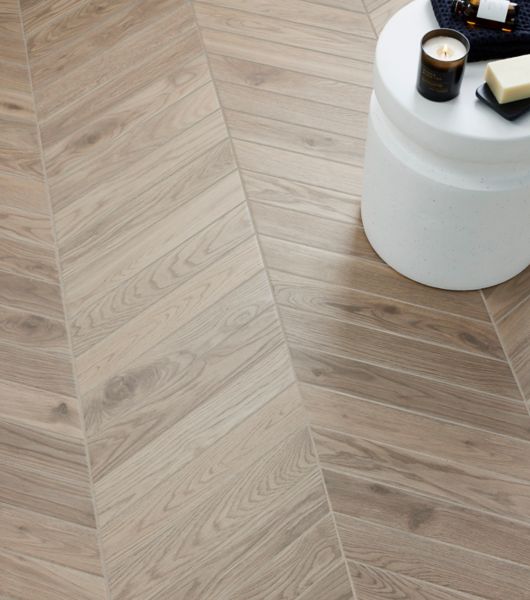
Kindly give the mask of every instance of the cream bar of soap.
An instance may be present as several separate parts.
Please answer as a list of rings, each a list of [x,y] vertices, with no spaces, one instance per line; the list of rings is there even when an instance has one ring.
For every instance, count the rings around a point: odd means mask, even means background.
[[[530,97],[530,54],[491,62],[487,66],[485,76],[486,82],[497,100],[499,104],[503,104],[520,100]]]

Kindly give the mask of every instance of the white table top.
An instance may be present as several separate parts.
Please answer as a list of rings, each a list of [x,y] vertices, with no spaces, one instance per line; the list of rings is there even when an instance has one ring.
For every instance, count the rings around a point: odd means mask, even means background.
[[[530,112],[513,122],[505,120],[475,98],[475,90],[484,80],[485,62],[467,64],[460,95],[451,101],[439,103],[426,100],[416,90],[416,83],[422,36],[428,31],[439,27],[429,0],[415,0],[402,9],[388,22],[381,35],[377,46],[374,87],[376,95],[385,113],[396,126],[421,145],[448,156],[459,157],[472,161],[499,162],[509,161],[530,162]]]

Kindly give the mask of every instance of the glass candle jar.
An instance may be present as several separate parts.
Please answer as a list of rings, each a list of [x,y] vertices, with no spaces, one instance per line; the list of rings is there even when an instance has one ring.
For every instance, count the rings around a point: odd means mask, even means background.
[[[421,41],[421,52],[417,83],[417,89],[420,94],[429,100],[441,102],[450,100],[456,97],[459,93],[470,46],[469,40],[462,34],[455,30],[443,28],[430,31],[424,35]]]

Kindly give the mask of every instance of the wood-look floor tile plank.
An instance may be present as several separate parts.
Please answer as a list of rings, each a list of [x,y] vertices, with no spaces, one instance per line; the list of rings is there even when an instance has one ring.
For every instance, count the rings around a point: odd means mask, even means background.
[[[389,600],[393,598],[407,598],[407,600],[484,600],[473,594],[464,594],[448,588],[433,585],[420,580],[402,576],[395,573],[357,562],[349,561],[349,568],[358,600]]]
[[[251,208],[259,234],[294,242],[343,254],[355,256],[368,260],[381,261],[375,253],[366,237],[362,228],[312,215],[253,201],[251,204]]]
[[[6,175],[18,175],[33,178],[40,178],[42,175],[42,165],[38,145],[37,131],[34,122],[25,122],[7,119],[4,118],[0,120],[0,127],[2,131],[2,136],[0,140],[0,170]]]
[[[37,352],[32,349],[23,348],[0,342],[0,378],[10,381],[65,395],[75,395],[75,390],[70,359],[68,355]]]
[[[382,263],[368,262],[354,257],[346,256],[262,236],[261,245],[269,267],[314,279],[411,303],[446,312],[490,322],[489,317],[479,292],[450,292],[421,286],[399,275],[393,270]],[[289,256],[289,261],[285,261],[285,256]]]
[[[144,268],[173,249],[187,237],[183,223],[189,224],[191,218],[202,219],[197,229],[202,229],[214,219],[234,207],[242,201],[242,194],[239,176],[228,176],[169,214],[164,219],[153,224],[135,238],[126,237],[118,244],[100,255],[97,260],[85,265],[77,263],[75,271],[65,275],[65,292],[66,302],[72,314],[77,314],[84,304],[92,299],[94,288],[101,294],[110,290],[136,274]],[[179,184],[178,167],[185,155],[185,147],[178,147],[166,152],[163,160],[156,165],[153,170],[172,167],[177,169],[174,179],[165,182],[159,191],[166,194],[173,181]],[[213,128],[208,126],[202,135],[202,141],[209,135],[222,137],[225,133],[218,120],[221,116],[216,113]],[[203,209],[212,205],[216,196],[218,202],[212,206],[213,215],[205,213]]]
[[[470,507],[464,507],[408,492],[376,482],[332,471],[324,470],[325,482],[333,510],[339,513],[428,538],[451,544],[524,565],[530,567],[530,525],[508,520],[489,513],[478,511]]]
[[[527,600],[530,583],[530,568],[498,560],[488,556],[468,551],[458,547],[439,543],[414,535],[402,533],[396,530],[371,524],[339,514],[336,518],[346,557],[350,560],[363,562],[376,567],[392,571],[437,585],[465,593],[477,595],[493,600],[503,600],[508,597],[518,600]]]
[[[49,209],[45,186],[42,180],[29,179],[15,176],[4,173],[0,173],[0,188],[2,191],[2,205],[46,215],[49,215]]]
[[[264,399],[274,394],[279,387],[289,381],[287,361],[270,364],[277,379],[268,377],[263,372],[258,380],[264,384],[250,392],[257,406],[263,405],[252,414],[233,427],[230,432],[200,451],[194,459],[174,471],[174,477],[167,477],[126,509],[114,514],[102,530],[105,540],[106,554],[111,558],[121,553],[129,540],[149,537],[154,530],[163,529],[172,518],[176,517],[190,505],[197,503],[230,481],[235,481],[241,472],[245,470],[260,457],[268,453],[278,442],[300,430],[303,417],[300,398],[295,385],[291,383],[288,388],[273,399],[263,404]]]
[[[163,598],[178,593],[190,600],[196,600],[204,596],[216,597],[215,589],[228,584],[230,570],[236,578],[239,572],[234,567],[242,561],[248,561],[266,543],[269,547],[269,558],[274,547],[279,551],[291,537],[294,529],[300,531],[301,521],[305,519],[306,527],[320,519],[326,512],[325,499],[308,433],[303,430],[282,443],[244,472],[237,481],[215,492],[199,505],[191,506],[181,514],[179,522],[138,546],[127,561],[118,559],[110,563],[110,575],[111,591],[117,600],[124,598]],[[177,535],[179,552],[188,559],[176,564],[168,548],[175,548]],[[278,529],[283,524],[281,536]],[[271,538],[271,531],[276,534]]]
[[[44,26],[50,21],[61,15],[63,15],[82,3],[86,0],[20,0],[21,11],[25,30],[30,34],[35,30]]]
[[[516,376],[520,384],[523,393],[528,401],[530,398],[530,294],[527,299],[516,307],[508,316],[497,324],[499,334],[506,350],[508,358],[511,362]]]
[[[169,44],[176,43],[176,37],[179,31],[180,17],[177,11],[172,11],[158,20],[133,34],[107,50],[97,54],[83,66],[59,78],[37,86],[34,90],[38,116],[42,120],[48,119],[54,112],[65,107],[69,104],[109,82],[118,74],[129,70],[136,66],[147,57],[151,57],[164,52],[164,45],[161,40]]]
[[[428,416],[437,417],[454,422],[530,441],[530,421],[522,402],[483,393],[398,372],[346,358],[334,356],[312,349],[292,347],[293,360],[298,379],[304,382],[321,386],[391,406],[413,411]]]
[[[364,38],[354,35],[270,17],[200,1],[193,1],[199,27],[236,34],[243,32],[245,36],[272,41],[348,58],[372,62],[375,48],[375,40]]]
[[[287,4],[273,0],[209,0],[209,4],[236,9],[293,22],[312,26],[323,27],[336,31],[359,35],[369,38],[373,37],[368,21],[364,15],[311,3],[301,0],[292,0]]]
[[[0,526],[2,533],[0,540],[0,548],[9,551],[97,575],[101,575],[101,565],[95,529],[77,525],[69,522],[13,506],[0,503]]]
[[[241,168],[281,177],[290,176],[294,179],[306,182],[312,185],[327,187],[343,193],[361,193],[362,171],[360,167],[345,164],[279,149],[262,146],[257,144],[234,139],[234,148]]]
[[[13,273],[0,271],[0,304],[11,306],[30,312],[34,312],[50,318],[63,319],[63,310],[60,290],[58,286],[48,282],[21,276]]]
[[[306,0],[306,1],[323,6],[326,6],[343,9],[344,10],[351,10],[357,12],[364,12],[365,10],[363,3],[359,0]]]
[[[280,336],[278,326],[273,320],[271,309],[256,318],[248,328],[241,328],[223,344],[210,353],[211,365],[227,349],[233,349],[234,353],[232,360],[234,367],[216,380],[203,377],[198,385],[202,388],[209,384],[209,394],[199,399],[193,396],[185,386],[180,388],[180,406],[174,409],[172,414],[166,414],[166,430],[150,441],[144,438],[143,447],[123,458],[117,469],[115,464],[96,484],[97,497],[103,499],[98,503],[101,527],[112,526],[113,514],[127,508],[149,491],[175,477],[180,469],[191,461],[219,438],[229,433],[231,428],[254,411],[266,395],[259,389],[252,392],[252,379],[260,382],[260,367],[269,366],[276,370],[287,357],[282,349],[278,350]],[[247,332],[255,333],[255,340],[241,339]],[[243,349],[248,354],[244,357],[236,355],[236,346],[243,355]],[[170,419],[176,424],[169,428]],[[90,440],[91,447],[97,445]],[[263,365],[253,366],[261,361]],[[241,368],[241,362],[248,372]],[[284,380],[279,384],[285,386]]]
[[[14,274],[31,278],[36,278],[45,280],[51,283],[58,283],[58,275],[56,259],[54,248],[36,244],[20,239],[15,239],[8,237],[0,236],[0,270],[10,272]]]
[[[513,399],[520,399],[520,393],[514,380],[509,366],[506,362],[419,341],[333,319],[284,307],[281,312],[289,342],[295,345],[318,348],[326,352],[377,365],[460,385],[488,393],[493,393]]]
[[[349,435],[362,437],[379,443],[386,444],[475,467],[494,471],[501,474],[530,481],[530,465],[528,460],[529,442],[434,419],[337,393],[312,386],[303,386],[303,395],[312,423],[318,426],[330,428]]]
[[[360,206],[360,197],[309,185],[304,183],[247,171],[241,171],[248,199],[279,208],[283,208],[317,217],[326,218],[356,226],[361,225]]]
[[[265,64],[210,53],[209,60],[213,75],[216,81],[248,87],[253,89],[295,97],[305,100],[322,103],[328,106],[322,110],[330,111],[332,107],[340,107],[344,109],[353,109],[367,113],[371,92],[370,88],[326,78],[314,76]],[[350,120],[344,119],[343,126],[347,129]]]
[[[293,542],[266,564],[264,568],[258,568],[256,574],[250,576],[246,584],[231,593],[236,597],[244,598],[248,600],[263,600],[265,589],[269,600],[293,600],[298,598],[302,595],[316,583],[331,569],[342,563],[342,556],[335,530],[332,515],[327,515],[324,519]]]
[[[202,28],[202,33],[207,52],[218,54],[228,57],[250,61],[294,71],[318,77],[325,77],[346,83],[370,87],[372,80],[372,64],[366,61],[347,58],[303,48],[298,48],[266,40],[260,40],[243,35],[224,32],[212,29]]]
[[[0,421],[0,463],[4,464],[8,463],[13,467],[40,472],[44,472],[53,477],[63,477],[73,483],[79,482],[82,486],[87,480],[87,463],[84,445],[77,439],[72,439],[55,433],[33,428],[23,425]]]
[[[362,165],[364,153],[364,140],[293,124],[230,110],[225,110],[225,116],[227,124],[233,138],[288,150],[349,164]]]
[[[252,235],[248,210],[245,205],[241,204],[230,211],[159,259],[154,262],[122,285],[118,286],[107,295],[94,297],[70,323],[74,354],[80,355],[96,343],[123,325],[165,294],[170,292],[196,274],[215,262],[227,252],[233,249]],[[191,223],[187,233],[194,233]]]
[[[54,206],[56,210],[68,205],[72,198],[78,198],[88,194],[102,184],[116,177],[116,171],[127,172],[128,168],[144,158],[144,164],[156,153],[152,151],[164,148],[165,144],[177,140],[181,134],[186,135],[186,130],[194,125],[198,125],[197,130],[201,131],[200,122],[219,108],[212,84],[206,84],[160,112],[94,154],[73,153],[61,154],[56,162],[51,162],[48,174],[48,178]],[[140,183],[144,188],[154,182],[146,177],[147,181]]]
[[[18,239],[32,242],[44,245],[48,248],[52,246],[54,241],[51,224],[49,217],[44,215],[33,213],[10,206],[5,206],[2,201],[0,204],[0,237],[5,238]]]
[[[41,133],[48,169],[51,173],[69,157],[74,160],[102,151],[118,137],[177,101],[209,80],[206,58],[201,53],[200,42],[197,32],[191,31],[186,35],[179,37],[175,43],[156,56],[156,60],[147,62],[111,81],[101,89],[82,98],[42,124]]]
[[[258,115],[262,117],[274,119],[284,122],[291,123],[358,138],[363,138],[366,127],[367,119],[366,113],[357,111],[354,107],[345,108],[341,106],[332,106],[311,100],[282,95],[265,90],[242,86],[238,84],[219,82],[217,86],[221,103],[224,108]]]
[[[410,2],[410,0],[388,0],[370,12],[370,18],[377,33],[380,34],[384,26],[391,17],[399,10]]]
[[[133,35],[157,18],[170,16],[172,7],[180,20],[176,22],[175,32],[186,26],[190,19],[189,8],[183,1],[152,0],[147,4],[140,2],[131,2],[127,0],[90,0],[61,15],[27,37],[28,52],[34,85],[38,87],[61,77],[82,66],[96,54],[101,53]]]
[[[26,386],[22,384],[8,381],[0,380],[0,396],[3,400],[0,404],[0,415],[3,420],[25,424],[31,427],[39,428],[67,436],[71,438],[81,438],[82,434],[77,402],[74,397],[64,396],[51,392]]]
[[[247,351],[247,345],[258,344],[257,348],[268,348],[261,338],[267,339],[274,348],[280,335],[272,316],[272,301],[265,276],[262,272],[232,292],[225,298],[179,328],[152,351],[142,356],[125,370],[116,374],[82,398],[87,430],[91,441],[90,450],[95,479],[133,454],[208,398],[236,374],[254,361]],[[284,345],[277,359],[286,358],[286,349]],[[251,332],[258,337],[254,342],[249,336]],[[176,396],[182,398],[178,404],[173,401]],[[206,369],[208,363],[212,368]]]
[[[452,315],[447,315],[424,308],[384,298],[278,271],[271,270],[270,274],[278,303],[283,306],[299,309],[339,319],[351,323],[371,327],[446,346],[482,355],[505,360],[505,356],[494,328],[491,324]],[[316,234],[321,246],[327,245],[331,247],[342,242],[340,236],[346,226],[340,225],[335,230],[339,238],[326,242],[334,232],[332,225],[320,243],[320,229]],[[311,221],[300,221],[301,229],[299,237],[302,242],[305,232],[308,244],[318,246],[312,243],[317,221],[310,227]],[[253,211],[260,232],[263,213]],[[280,232],[285,220],[281,218],[281,211],[278,217],[278,228]],[[355,234],[349,225],[351,244]],[[273,221],[269,232],[263,232],[272,235]]]
[[[3,0],[0,4],[0,55],[3,59],[15,62],[21,64],[25,64],[26,59],[25,46],[18,9],[18,3],[14,0]]]
[[[354,597],[345,564],[340,564],[323,577],[300,596],[298,600],[322,600],[324,597],[327,600],[353,600]]]
[[[26,63],[20,64],[2,61],[3,56],[0,53],[0,118],[4,118],[24,121],[29,122],[34,119],[34,113],[33,102]]]
[[[69,348],[65,325],[62,321],[54,320],[22,310],[14,309],[0,305],[0,341],[30,348],[37,348],[41,350],[58,351],[68,355]]]
[[[48,562],[1,551],[0,556],[0,568],[3,574],[0,584],[0,594],[6,593],[8,597],[18,600],[33,600],[37,598],[41,600],[92,600],[105,600],[105,586],[102,576],[83,572]]]
[[[482,469],[436,457],[378,443],[336,431],[314,427],[313,433],[319,457],[323,467],[343,472],[401,488],[406,491],[432,497],[440,500],[493,512],[505,517],[530,522],[530,487],[527,483],[487,469],[487,465]]]
[[[528,296],[530,295],[530,266],[520,274],[509,280],[499,285],[488,288],[483,291],[488,307],[491,312],[493,319],[500,321],[514,308]]]
[[[222,142],[182,167],[173,175],[158,183],[134,198],[123,198],[111,204],[92,206],[90,202],[76,203],[60,214],[60,229],[69,233],[67,237],[59,242],[61,254],[63,271],[67,277],[81,267],[99,260],[110,251],[114,252],[129,239],[139,237],[148,229],[177,211],[183,212],[183,228],[185,223],[186,207],[195,202],[200,206],[202,195],[212,186],[219,190],[220,181],[234,171],[235,165],[229,141]],[[185,230],[181,235],[192,235],[198,225],[192,223],[189,230]],[[124,210],[128,211],[124,218]],[[202,223],[200,219],[195,220]]]
[[[2,466],[2,476],[0,480],[0,502],[57,518],[61,520],[89,527],[95,528],[94,508],[88,485],[88,476],[85,482],[75,481],[69,481],[63,477],[55,477],[44,471],[25,470],[5,462]]]

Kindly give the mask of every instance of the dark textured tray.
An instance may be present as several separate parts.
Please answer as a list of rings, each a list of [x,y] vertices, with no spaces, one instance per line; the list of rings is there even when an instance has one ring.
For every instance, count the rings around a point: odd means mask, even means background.
[[[441,27],[455,29],[466,35],[470,42],[471,47],[468,59],[471,62],[485,60],[506,58],[530,53],[530,0],[518,0],[519,8],[517,26],[515,30],[511,33],[481,28],[470,29],[460,18],[454,17],[451,11],[451,0],[431,0],[436,18]]]
[[[530,98],[504,104],[499,104],[490,89],[488,85],[485,83],[477,88],[476,93],[477,97],[505,119],[512,121],[526,113],[530,108]]]

